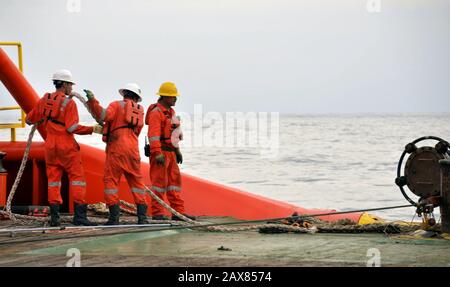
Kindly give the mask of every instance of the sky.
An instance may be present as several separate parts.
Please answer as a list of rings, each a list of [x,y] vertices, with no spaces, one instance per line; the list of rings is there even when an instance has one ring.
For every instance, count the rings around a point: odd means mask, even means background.
[[[91,89],[104,105],[121,97],[117,90],[127,82],[136,82],[142,87],[144,103],[146,107],[157,100],[156,93],[161,83],[167,81],[175,82],[181,95],[176,107],[178,111],[192,112],[195,104],[201,104],[204,111],[231,112],[235,111],[273,112],[303,114],[392,113],[450,113],[449,95],[450,86],[450,0],[178,0],[0,0],[0,41],[21,41],[24,49],[24,74],[38,93],[42,94],[53,89],[50,77],[57,69],[70,69],[77,83],[76,90]],[[4,87],[0,84],[0,105],[15,104]],[[4,48],[15,61],[17,52],[12,48]]]

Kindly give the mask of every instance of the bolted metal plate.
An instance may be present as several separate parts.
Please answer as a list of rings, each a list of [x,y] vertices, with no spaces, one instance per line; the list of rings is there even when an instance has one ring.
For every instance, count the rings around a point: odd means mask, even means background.
[[[427,198],[431,196],[438,196],[440,193],[440,169],[439,160],[444,159],[444,155],[438,153],[435,148],[426,146],[419,148],[409,156],[405,166],[405,171],[404,173],[407,179],[407,186],[414,194],[423,198]]]

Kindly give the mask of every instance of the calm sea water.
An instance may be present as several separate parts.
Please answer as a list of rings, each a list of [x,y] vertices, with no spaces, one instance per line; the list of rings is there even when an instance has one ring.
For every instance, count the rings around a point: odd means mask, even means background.
[[[244,190],[252,193],[295,204],[307,208],[331,208],[339,210],[345,210],[407,204],[394,182],[397,163],[405,145],[416,138],[427,135],[438,136],[450,141],[450,113],[437,115],[410,115],[314,116],[282,115],[279,119],[279,147],[271,158],[262,156],[259,149],[254,147],[192,146],[183,146],[184,163],[180,166],[183,172]],[[414,208],[374,212],[374,214],[391,219],[411,220],[414,213]],[[105,147],[98,135],[76,136],[79,142],[102,148]],[[17,130],[19,140],[25,140],[30,128]],[[202,131],[207,132],[220,127],[213,125],[202,125]],[[1,130],[0,139],[5,140],[9,139],[9,131]],[[82,123],[94,123],[87,117],[82,117]],[[141,151],[145,140],[141,135]],[[436,142],[430,141],[425,145],[434,145]],[[186,127],[185,135],[190,133]],[[241,127],[247,131],[250,127]],[[142,160],[147,160],[142,153]],[[36,140],[42,140],[37,135]]]

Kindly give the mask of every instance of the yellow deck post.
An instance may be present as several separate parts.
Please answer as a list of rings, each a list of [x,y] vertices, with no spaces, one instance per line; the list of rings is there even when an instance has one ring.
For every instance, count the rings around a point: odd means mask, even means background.
[[[25,126],[25,116],[26,116],[23,110],[18,106],[15,106],[11,107],[0,107],[0,111],[5,110],[12,110],[19,109],[21,110],[21,114],[20,123],[14,123],[10,124],[6,123],[0,123],[0,129],[4,129],[9,128],[11,129],[11,141],[16,141],[16,128],[24,128]],[[23,74],[23,63],[22,48],[22,44],[19,42],[0,42],[0,46],[17,46],[18,50],[18,65],[19,69]]]

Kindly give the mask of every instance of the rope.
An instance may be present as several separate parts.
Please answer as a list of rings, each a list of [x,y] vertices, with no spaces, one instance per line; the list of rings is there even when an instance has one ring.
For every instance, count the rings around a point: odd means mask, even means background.
[[[114,235],[131,233],[150,232],[154,232],[168,230],[197,229],[197,228],[210,231],[228,231],[222,226],[229,225],[246,224],[289,219],[310,219],[316,216],[332,215],[337,213],[326,213],[318,215],[304,215],[278,218],[255,220],[246,220],[221,223],[203,224],[195,225],[187,224],[183,225],[178,221],[179,226],[175,226],[168,228],[143,228],[135,230],[128,230],[106,233],[85,234],[85,233],[60,236],[43,237],[19,240],[15,239],[14,240],[0,241],[0,245],[9,244],[16,244],[34,242],[51,240],[66,239],[90,237],[97,237]],[[269,223],[267,224],[259,225],[258,227],[263,229],[266,228],[277,228],[280,230],[285,230],[300,233],[305,233],[326,232],[326,226],[314,226],[310,228],[296,227],[296,226],[281,224],[273,224]],[[257,225],[252,225],[250,226],[238,227],[233,229],[232,231],[241,231],[254,229]],[[365,210],[356,210],[341,212],[342,213],[348,213],[359,212],[374,209],[367,209]],[[344,226],[342,232],[349,232],[348,228]],[[379,232],[379,227],[373,228],[369,228]],[[222,227],[216,230],[212,227]],[[381,209],[386,209],[389,207],[378,208]],[[157,223],[166,223],[161,221],[160,221]],[[396,223],[394,227],[399,227]],[[409,205],[403,207],[411,207]],[[394,234],[398,232],[390,232]]]
[[[167,204],[165,201],[158,196],[150,189],[146,186],[145,185],[145,189],[147,193],[149,193],[150,196],[159,203],[166,209],[171,213],[176,216],[185,221],[194,225],[197,225],[202,224],[189,218],[178,212]]]
[[[95,116],[93,112],[91,110],[85,98],[80,95],[79,93],[73,92],[71,96],[76,98],[84,105],[87,110],[98,124],[102,126],[103,126],[103,122]]]
[[[247,231],[257,229],[282,229],[286,231],[286,232],[303,233],[315,234],[318,231],[317,227],[313,226],[309,228],[298,226],[287,225],[281,224],[271,223],[267,223],[269,224],[249,225],[251,226],[235,227],[233,228],[221,226],[212,226],[206,227],[207,232],[208,231],[215,232],[232,232]]]
[[[7,199],[6,208],[5,206],[6,211],[4,210],[0,210],[0,214],[8,216],[13,222],[21,224],[25,224],[26,223],[19,219],[27,220],[42,221],[46,221],[47,218],[28,216],[17,214],[12,213],[11,208],[12,201],[24,171],[28,158],[31,146],[33,136],[40,122],[33,125],[29,134],[26,148],[25,149],[23,158],[18,172],[13,185]]]
[[[137,216],[137,211],[135,210],[130,209],[120,206],[120,211],[127,214]]]
[[[124,206],[120,206],[120,211],[128,214],[136,216],[137,214],[137,209],[136,205],[133,204],[125,201],[124,200],[120,200],[119,203]]]
[[[329,213],[316,214],[306,215],[309,217],[318,217],[331,215],[335,215],[346,214],[363,212],[376,211],[392,209],[396,209],[410,207],[415,207],[414,205],[410,204],[406,205],[400,205],[394,206],[382,207],[366,209],[353,210],[349,211],[345,211]],[[303,218],[306,216],[293,216],[290,218],[297,218],[295,217]]]
[[[136,205],[133,204],[123,200],[120,200],[119,203],[132,210],[136,210],[137,209]]]
[[[373,211],[382,210],[402,208],[410,207],[413,205],[401,205],[399,206],[381,207],[377,208],[363,209],[347,211],[326,213],[318,214],[305,215],[286,217],[268,219],[256,220],[250,220],[236,221],[224,223],[216,224],[209,224],[205,225],[194,221],[195,225],[202,227],[209,231],[222,232],[235,232],[254,229],[267,227],[270,228],[274,227],[269,224],[259,225],[252,225],[244,227],[227,228],[225,225],[250,224],[265,222],[279,221],[289,219],[297,220],[300,219],[311,219],[315,217],[344,214]],[[288,225],[282,224],[278,224],[277,223],[278,227],[284,227]],[[166,205],[164,201],[165,206]]]
[[[175,215],[187,222],[191,224],[186,226],[185,228],[190,227],[204,227],[207,231],[220,232],[236,232],[261,228],[281,228],[288,229],[288,231],[299,232],[312,233],[317,232],[317,228],[313,227],[310,229],[302,227],[290,226],[282,224],[275,224],[253,225],[242,227],[236,227],[232,228],[226,227],[224,225],[257,223],[271,221],[278,221],[286,219],[287,217],[270,219],[247,221],[238,221],[226,223],[207,225],[201,223],[190,219],[186,217],[172,208],[162,199],[147,187],[146,188],[147,193],[155,200],[159,203],[170,212]],[[410,207],[413,205],[400,205],[398,206],[382,207],[376,208],[364,209],[329,213],[315,214],[303,216],[293,216],[287,218],[293,219],[311,218],[323,216],[354,213],[382,210],[402,208]]]

